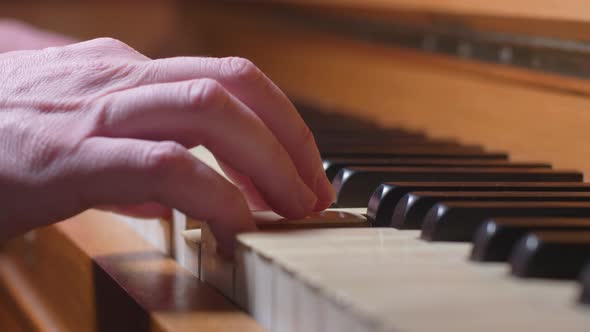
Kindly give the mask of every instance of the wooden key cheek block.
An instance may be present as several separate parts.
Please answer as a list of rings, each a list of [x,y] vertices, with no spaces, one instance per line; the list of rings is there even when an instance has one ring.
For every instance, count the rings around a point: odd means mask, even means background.
[[[227,297],[248,311],[249,305],[247,286],[249,277],[253,277],[251,269],[253,262],[248,261],[254,257],[249,254],[249,247],[238,241],[234,261],[221,258],[217,253],[217,244],[211,232],[204,222],[200,230],[200,278],[212,285]],[[283,232],[290,232],[307,231],[315,229],[330,228],[368,227],[368,223],[363,215],[343,210],[334,209],[317,213],[300,220],[287,220],[272,212],[266,211],[254,212],[254,218],[260,232],[274,232],[278,235]]]

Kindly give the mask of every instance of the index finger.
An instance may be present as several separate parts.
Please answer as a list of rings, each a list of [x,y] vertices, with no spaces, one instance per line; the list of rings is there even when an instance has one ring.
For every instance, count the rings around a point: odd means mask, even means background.
[[[241,58],[200,58],[180,57],[151,61],[148,70],[151,74],[145,75],[161,82],[176,81],[205,77],[214,79],[223,85],[231,94],[235,96],[248,106],[265,124],[284,147],[292,160],[305,184],[318,196],[317,211],[329,206],[334,200],[335,194],[324,172],[319,152],[311,132],[293,105],[284,93],[261,71],[251,61]]]

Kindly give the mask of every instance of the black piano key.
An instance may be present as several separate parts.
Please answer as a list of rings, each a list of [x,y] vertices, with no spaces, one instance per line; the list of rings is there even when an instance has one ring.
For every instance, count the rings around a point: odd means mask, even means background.
[[[528,233],[534,231],[590,231],[590,218],[565,218],[549,217],[527,218],[500,218],[488,219],[481,225],[475,234],[473,241],[473,245],[471,255],[471,259],[477,261],[494,262],[507,261],[513,249],[515,244],[524,236]]]
[[[341,141],[342,142],[354,142],[362,140],[356,137],[362,137],[363,142],[371,141],[376,142],[401,142],[420,142],[433,141],[421,133],[394,132],[390,131],[381,131],[373,129],[354,130],[322,129],[310,128],[313,134],[315,141],[319,143],[328,143]]]
[[[402,229],[420,229],[426,213],[437,203],[451,201],[476,201],[480,202],[491,201],[520,202],[518,201],[543,202],[581,202],[586,201],[590,202],[590,192],[493,192],[480,192],[460,191],[442,192],[420,191],[406,194],[395,207],[391,222],[391,227]]]
[[[328,158],[323,160],[324,169],[329,180],[332,181],[339,171],[345,167],[360,166],[377,166],[400,167],[493,167],[518,168],[544,168],[548,169],[552,167],[549,163],[531,162],[511,162],[507,160],[481,159],[439,159],[417,158]]]
[[[408,193],[414,191],[525,191],[544,191],[553,192],[557,191],[570,192],[590,192],[590,183],[568,182],[549,182],[545,183],[531,182],[389,182],[380,185],[370,198],[367,210],[367,218],[372,225],[379,227],[390,226],[394,209],[402,197]]]
[[[485,153],[485,150],[481,146],[473,145],[468,146],[434,142],[413,142],[404,144],[394,143],[390,144],[380,143],[379,144],[373,143],[337,144],[330,145],[328,144],[319,144],[318,147],[321,155],[338,155],[342,153],[346,154],[351,153],[363,153],[387,155],[391,151],[396,152],[400,146],[407,150],[437,150],[439,154],[444,152],[451,153]]]
[[[319,131],[314,137],[319,145],[327,145],[332,146],[352,144],[369,145],[387,145],[400,144],[401,147],[404,144],[417,144],[421,143],[427,145],[429,144],[434,145],[461,146],[461,143],[455,140],[449,139],[430,139],[426,137],[410,134],[400,133],[392,135],[387,133],[379,132],[373,132],[369,133],[361,132],[347,132],[332,136],[326,132]]]
[[[366,205],[375,189],[382,183],[392,181],[437,181],[446,182],[450,181],[481,182],[501,181],[506,182],[551,182],[555,181],[562,182],[577,182],[582,181],[583,177],[581,173],[573,171],[561,171],[546,169],[521,169],[501,168],[433,167],[348,167],[341,170],[332,182],[337,196],[336,205],[342,207],[361,207]]]
[[[579,276],[584,266],[590,259],[590,231],[584,231],[572,232],[568,231],[545,231],[530,233],[518,242],[510,258],[510,262],[512,274],[521,277],[547,278],[560,279],[574,279]]]
[[[426,240],[435,241],[471,241],[475,233],[485,219],[499,217],[590,217],[590,202],[454,202],[437,203],[427,214],[423,223],[421,237]]]
[[[372,148],[360,147],[356,149],[352,147],[349,149],[343,147],[336,151],[321,153],[322,158],[349,157],[372,157],[395,158],[399,157],[410,158],[441,158],[464,159],[500,159],[504,160],[508,159],[507,154],[502,152],[493,152],[471,151],[459,148],[448,148],[444,149],[434,148],[409,148],[394,146],[389,147],[378,147]]]
[[[425,158],[436,158],[471,159],[475,158],[480,159],[507,159],[507,155],[503,153],[489,152],[485,152],[480,146],[431,146],[420,144],[401,146],[396,144],[388,145],[356,145],[334,146],[327,150],[320,150],[321,158],[346,157],[417,157],[422,156]]]
[[[580,298],[580,302],[586,304],[590,304],[590,264],[589,262],[583,270],[580,276],[580,281],[582,288],[582,292]]]
[[[295,107],[296,107],[304,121],[307,123],[309,127],[330,128],[348,129],[371,128],[379,129],[376,123],[367,119],[345,113],[345,111],[331,108],[327,108],[323,106],[319,107],[316,105],[312,105],[308,103],[296,103]],[[396,129],[395,130],[401,131],[404,129]]]
[[[383,142],[354,142],[348,143],[344,142],[338,143],[317,143],[321,155],[338,154],[347,151],[344,153],[352,153],[356,152],[365,153],[365,152],[372,153],[387,153],[398,147],[402,147],[408,150],[421,149],[419,150],[434,149],[438,150],[441,152],[446,152],[453,153],[457,151],[473,153],[484,153],[486,150],[482,147],[477,145],[469,145],[469,146],[450,143],[426,141],[424,142],[402,142],[398,141],[393,143]]]
[[[351,129],[329,128],[315,128],[311,127],[312,133],[326,142],[338,142],[341,138],[347,141],[362,142],[373,141],[377,143],[382,140],[398,139],[412,141],[434,141],[453,142],[459,144],[460,142],[454,139],[432,139],[421,133],[415,132],[411,132],[400,130],[383,130],[372,128],[364,128],[359,130]]]

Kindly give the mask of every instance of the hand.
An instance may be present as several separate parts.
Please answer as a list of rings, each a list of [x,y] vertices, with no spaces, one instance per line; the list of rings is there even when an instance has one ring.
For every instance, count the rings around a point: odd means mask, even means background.
[[[5,237],[67,218],[89,208],[103,205],[128,206],[134,211],[160,211],[153,206],[174,207],[195,218],[207,221],[225,253],[231,250],[235,233],[255,229],[242,191],[192,156],[186,148],[204,144],[229,169],[248,199],[259,198],[280,214],[288,218],[299,218],[315,210],[325,209],[335,196],[324,173],[313,136],[285,95],[259,70],[249,61],[241,58],[195,58],[191,57],[151,60],[117,40],[103,38],[62,47],[0,54],[0,178],[0,235]]]
[[[0,53],[18,50],[25,50],[40,49],[53,46],[63,46],[77,42],[72,38],[51,32],[42,30],[22,22],[9,19],[0,19]]]

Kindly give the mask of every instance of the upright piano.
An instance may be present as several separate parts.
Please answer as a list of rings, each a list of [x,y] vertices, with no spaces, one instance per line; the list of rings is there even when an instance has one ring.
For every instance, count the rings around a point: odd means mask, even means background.
[[[0,246],[0,331],[401,331],[588,331],[590,327],[590,183],[583,182],[590,169],[590,7],[586,1],[519,0],[490,2],[430,0],[354,0],[212,1],[180,1],[170,5],[178,15],[176,25],[185,44],[179,48],[193,55],[242,56],[252,60],[289,95],[312,130],[338,198],[331,210],[301,220],[287,221],[269,212],[255,212],[259,232],[240,235],[234,261],[219,258],[206,223],[175,212],[172,220],[140,220],[92,210],[52,226],[30,232]],[[205,150],[197,147],[194,154],[216,168],[215,159]]]

